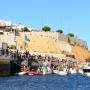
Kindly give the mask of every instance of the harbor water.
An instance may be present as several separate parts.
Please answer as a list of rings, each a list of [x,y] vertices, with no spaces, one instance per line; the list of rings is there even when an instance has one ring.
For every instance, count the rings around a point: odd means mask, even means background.
[[[0,77],[0,90],[90,90],[90,77],[84,76],[86,75],[75,74],[73,75],[62,76],[56,75],[42,75],[30,76],[24,75],[26,76],[16,76],[4,77]]]

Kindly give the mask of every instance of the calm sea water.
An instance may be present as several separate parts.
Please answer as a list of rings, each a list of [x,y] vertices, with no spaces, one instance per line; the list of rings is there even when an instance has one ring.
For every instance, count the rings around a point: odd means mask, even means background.
[[[54,75],[45,75],[29,76],[13,76],[1,78],[0,76],[0,90],[90,90],[90,77],[87,77],[83,75],[77,74],[75,75],[62,76]]]

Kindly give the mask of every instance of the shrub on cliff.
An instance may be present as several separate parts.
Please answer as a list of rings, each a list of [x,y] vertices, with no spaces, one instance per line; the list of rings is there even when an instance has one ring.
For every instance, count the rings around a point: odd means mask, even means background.
[[[89,57],[85,59],[86,62],[90,62],[90,57]]]
[[[16,45],[11,45],[10,47],[9,45],[9,49],[16,49]]]
[[[44,26],[43,28],[42,26],[42,31],[46,31],[44,32],[48,31],[51,31],[51,28],[48,26]]]
[[[0,35],[3,35],[5,33],[1,32],[0,31]]]
[[[58,29],[57,31],[56,29],[56,32],[61,33],[63,33],[63,30],[62,29]]]
[[[23,32],[30,32],[28,28],[26,27],[25,27],[20,31]]]
[[[68,33],[68,36],[73,37],[74,37],[74,34],[72,33]]]

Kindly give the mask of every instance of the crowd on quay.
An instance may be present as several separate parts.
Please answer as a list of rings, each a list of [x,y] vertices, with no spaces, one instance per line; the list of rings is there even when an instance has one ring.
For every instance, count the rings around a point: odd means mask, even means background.
[[[11,61],[12,61],[22,66],[24,70],[25,69],[33,69],[33,67],[36,71],[37,69],[37,68],[42,66],[43,64],[43,62],[47,62],[50,68],[52,69],[63,70],[63,68],[68,68],[66,69],[73,68],[77,67],[77,63],[74,58],[67,57],[65,58],[60,58],[49,55],[43,55],[39,54],[35,55],[37,54],[32,54],[28,51],[25,51],[24,53],[17,51],[19,50],[14,51],[7,49],[5,50],[1,49],[0,51],[0,55],[10,56]]]

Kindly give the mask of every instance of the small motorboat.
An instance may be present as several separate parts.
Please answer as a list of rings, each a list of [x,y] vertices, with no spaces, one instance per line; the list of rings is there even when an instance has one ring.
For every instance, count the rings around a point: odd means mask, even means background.
[[[83,70],[80,68],[78,71],[78,73],[83,74],[84,74]]]
[[[74,68],[70,68],[69,71],[70,74],[76,74],[77,72],[75,68],[73,69]]]
[[[68,73],[65,68],[63,71],[55,70],[53,70],[53,74],[54,73],[58,75],[64,76],[68,74]]]
[[[17,75],[21,75],[19,76],[24,75],[26,74],[26,71],[23,71],[16,74]]]
[[[85,75],[90,76],[90,63],[88,63],[83,67],[83,71]]]
[[[50,70],[49,71],[45,69],[43,69],[42,72],[43,75],[50,74],[53,72]]]
[[[50,74],[52,73],[52,71],[50,67],[47,62],[44,62],[42,66],[41,65],[41,70],[43,75]]]

